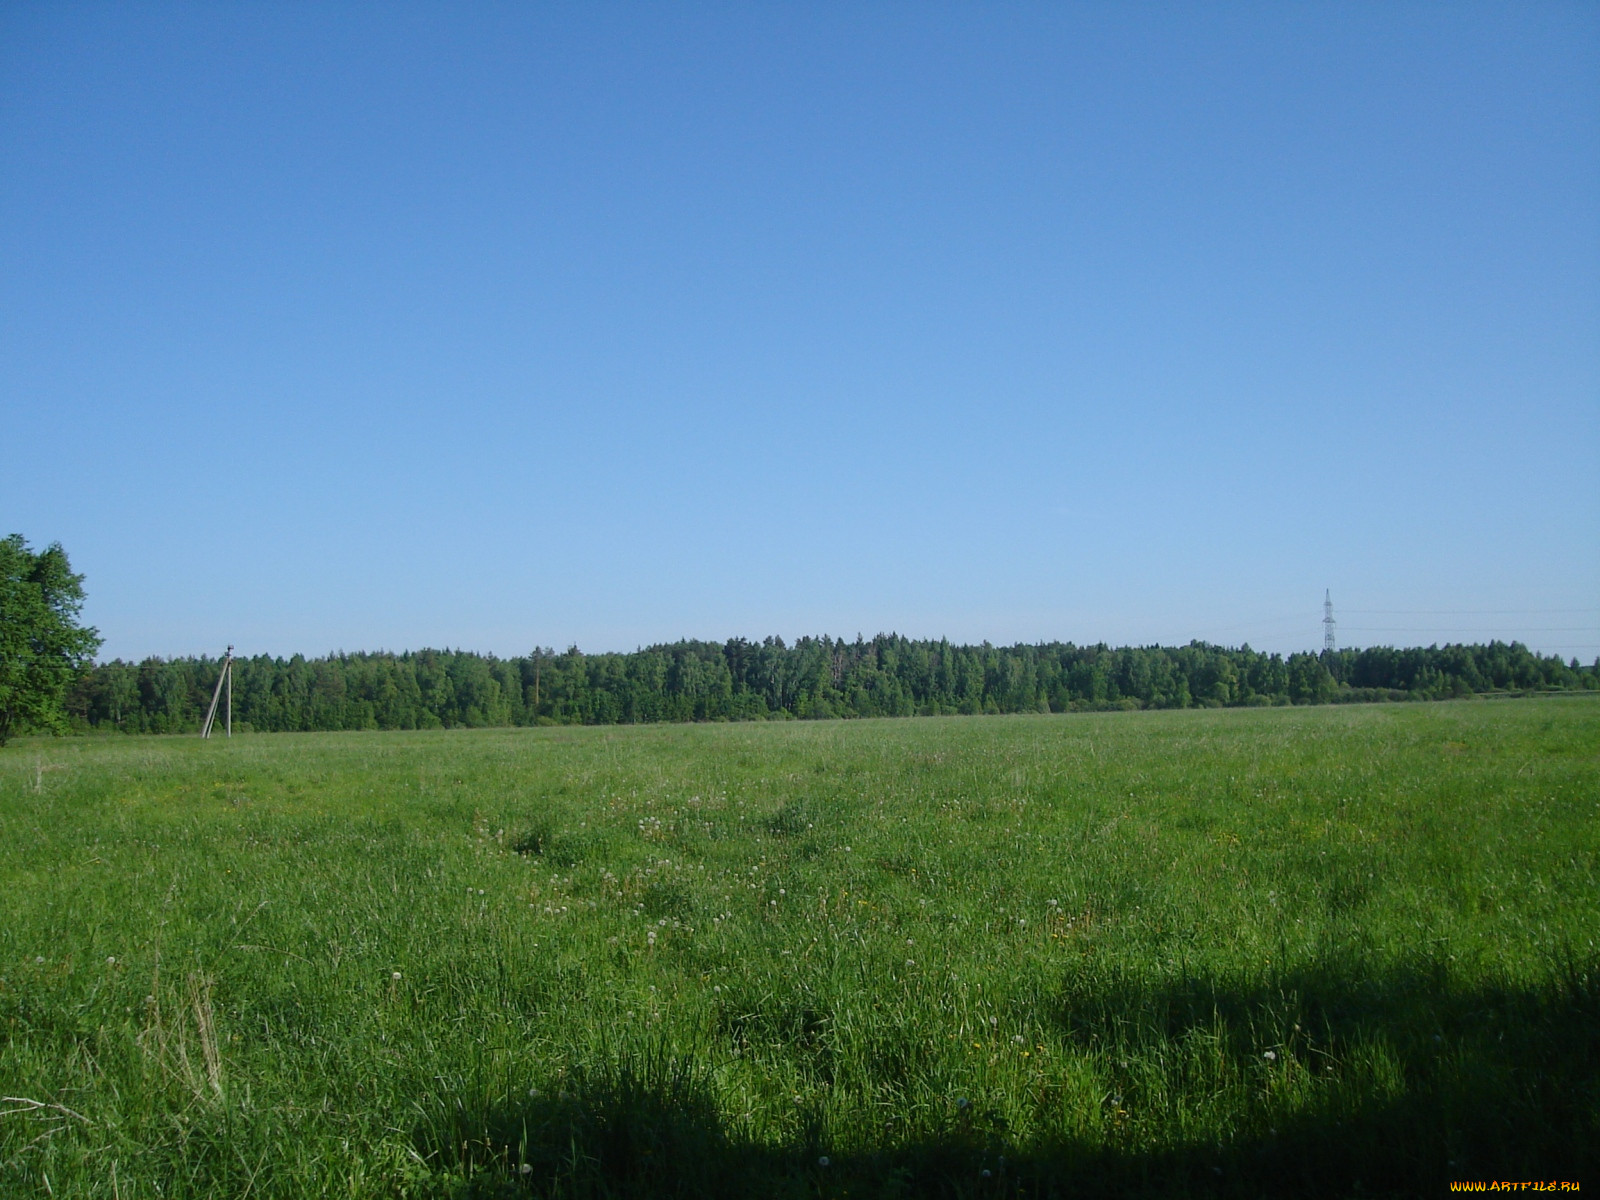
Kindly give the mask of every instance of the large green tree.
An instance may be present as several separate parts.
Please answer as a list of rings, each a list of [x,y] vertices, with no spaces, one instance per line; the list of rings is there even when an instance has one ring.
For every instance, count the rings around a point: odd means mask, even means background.
[[[15,733],[24,729],[59,731],[65,724],[62,701],[69,686],[89,664],[101,641],[95,629],[80,625],[78,619],[84,597],[82,576],[73,573],[65,551],[57,542],[34,554],[21,534],[12,534],[0,540],[0,747]]]

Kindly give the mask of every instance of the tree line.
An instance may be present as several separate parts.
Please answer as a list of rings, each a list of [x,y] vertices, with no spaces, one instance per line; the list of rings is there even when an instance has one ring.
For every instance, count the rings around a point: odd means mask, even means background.
[[[626,653],[535,652],[514,659],[453,650],[234,659],[234,728],[261,731],[392,729],[1002,713],[1270,705],[1461,697],[1484,693],[1600,689],[1600,665],[1535,654],[1520,643],[1346,650],[1288,655],[1205,644],[1112,648],[1102,644],[962,645],[889,635],[851,641],[823,638],[675,642]],[[195,731],[219,677],[220,659],[188,657],[98,663],[82,671],[64,698],[67,721],[74,728],[166,733]]]

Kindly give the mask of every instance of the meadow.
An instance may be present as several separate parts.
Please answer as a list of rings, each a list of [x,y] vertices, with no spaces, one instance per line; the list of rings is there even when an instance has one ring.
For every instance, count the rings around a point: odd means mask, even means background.
[[[1455,1180],[1583,1181],[1593,1185],[1600,1124],[1600,699],[1555,697],[1512,701],[923,719],[191,737],[20,739],[0,754],[0,1196],[114,1197],[1431,1195]]]

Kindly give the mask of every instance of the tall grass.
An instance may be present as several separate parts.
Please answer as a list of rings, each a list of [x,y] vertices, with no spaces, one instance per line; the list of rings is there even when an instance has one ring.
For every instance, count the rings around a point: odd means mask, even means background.
[[[708,726],[16,742],[0,766],[0,1187],[5,1196],[374,1196],[1419,1194],[1455,1178],[1582,1179],[1600,1144],[1600,704],[1577,698],[1413,706]]]

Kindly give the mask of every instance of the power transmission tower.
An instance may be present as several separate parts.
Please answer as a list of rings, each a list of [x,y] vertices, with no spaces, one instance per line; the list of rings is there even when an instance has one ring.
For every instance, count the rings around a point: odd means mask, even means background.
[[[205,718],[200,737],[207,740],[211,735],[218,707],[219,701],[225,697],[225,736],[231,739],[231,706],[233,646],[229,644],[222,666],[212,700]]]
[[[1325,589],[1324,616],[1322,620],[1324,627],[1324,652],[1332,652],[1336,649],[1335,628],[1336,624],[1333,614],[1333,607],[1331,601],[1331,592]]]

